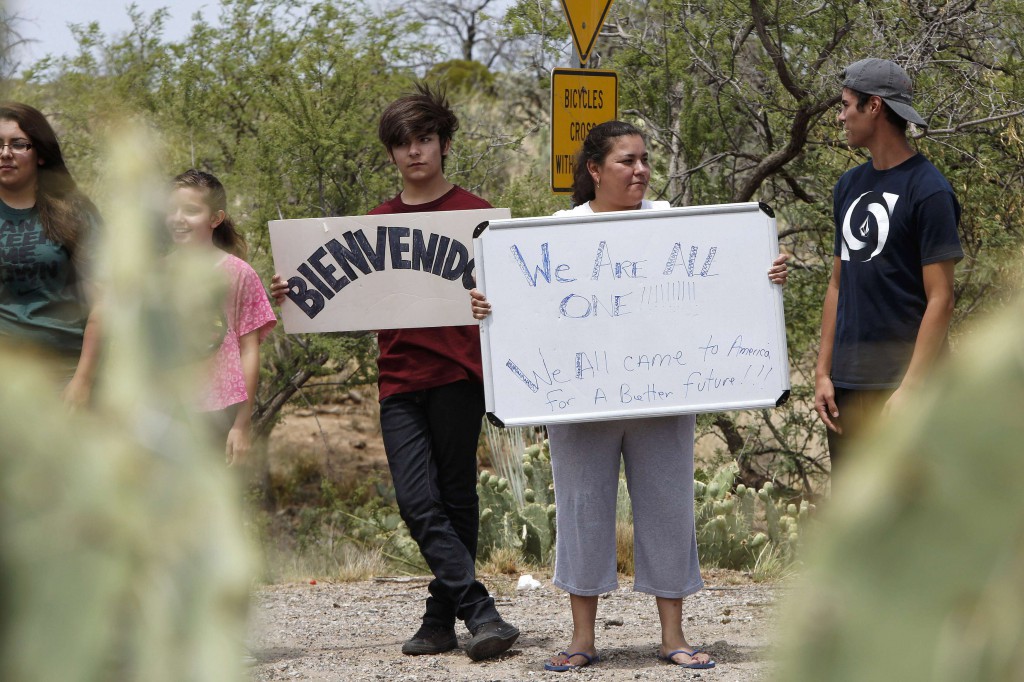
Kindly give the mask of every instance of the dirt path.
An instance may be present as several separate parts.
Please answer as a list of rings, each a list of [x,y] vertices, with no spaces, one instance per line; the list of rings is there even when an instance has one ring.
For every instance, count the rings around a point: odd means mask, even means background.
[[[367,681],[384,680],[426,682],[552,680],[560,675],[542,670],[543,661],[568,644],[571,626],[567,595],[550,584],[549,576],[541,576],[542,587],[531,591],[516,591],[514,577],[484,577],[506,619],[519,627],[523,634],[509,653],[492,661],[473,663],[460,649],[437,656],[408,657],[400,653],[401,643],[416,630],[426,588],[426,579],[282,585],[260,588],[253,596],[251,646],[258,663],[250,669],[252,681],[279,680]],[[741,574],[724,571],[705,572],[706,589],[685,601],[686,629],[689,640],[704,645],[719,665],[713,670],[693,671],[667,665],[656,659],[658,620],[652,597],[622,589],[601,598],[598,617],[598,646],[602,661],[592,667],[575,673],[568,679],[619,680],[727,680],[734,682],[769,680],[771,669],[770,642],[772,608],[783,589],[778,585],[756,584]],[[469,638],[468,632],[460,626],[460,646]]]

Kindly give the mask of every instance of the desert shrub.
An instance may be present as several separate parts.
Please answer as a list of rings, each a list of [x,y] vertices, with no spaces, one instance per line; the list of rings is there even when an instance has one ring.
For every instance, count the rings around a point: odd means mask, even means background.
[[[299,505],[285,507],[275,512],[250,503],[250,530],[261,549],[264,561],[264,580],[272,582],[318,577],[339,580],[358,580],[388,572],[422,574],[428,571],[397,509],[392,488],[378,476],[370,475],[361,480],[359,484],[343,492],[327,478],[321,478],[318,494],[305,496]],[[259,498],[258,490],[252,494],[253,501]]]
[[[695,510],[698,543],[702,564],[738,570],[756,570],[764,576],[777,575],[797,560],[802,531],[814,507],[806,501],[790,501],[769,481],[759,491],[736,482],[738,468],[733,461],[714,472],[708,481],[694,480]],[[555,510],[549,446],[546,441],[526,447],[522,457],[520,482],[484,471],[480,474],[478,488],[481,503],[480,556],[484,560],[497,549],[517,549],[528,562],[546,564],[552,560],[555,536]],[[624,480],[620,479],[617,519],[617,561],[620,572],[632,572],[632,540],[629,498]],[[518,501],[516,490],[522,490],[523,503]]]
[[[707,566],[752,571],[762,579],[776,577],[792,567],[798,556],[802,533],[815,506],[805,501],[792,501],[769,481],[759,491],[737,483],[737,465],[731,461],[710,475],[700,470],[694,483],[696,531],[701,562]],[[369,477],[343,496],[328,479],[321,480],[320,493],[316,500],[308,500],[292,514],[291,530],[297,562],[324,567],[333,576],[351,574],[355,578],[368,576],[342,567],[352,565],[416,574],[428,572],[417,546],[402,521],[391,489],[378,478]],[[513,464],[507,454],[491,453],[492,462],[502,461],[501,473],[480,472],[477,487],[480,503],[478,560],[482,566],[526,567],[551,565],[556,537],[554,493],[548,440],[526,446]],[[628,575],[633,571],[632,523],[628,491],[624,479],[620,479],[617,518],[617,570]],[[353,559],[354,552],[362,552],[362,558]]]

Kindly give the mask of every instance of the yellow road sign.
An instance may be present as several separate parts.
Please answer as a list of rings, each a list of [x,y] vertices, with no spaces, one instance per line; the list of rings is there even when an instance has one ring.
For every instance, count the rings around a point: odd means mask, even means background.
[[[613,0],[560,0],[567,19],[581,65],[585,65],[588,61],[591,50],[603,24],[609,8]]]
[[[562,68],[554,68],[552,74],[551,188],[554,193],[571,193],[576,154],[590,129],[599,124],[617,118],[617,75],[615,71]]]

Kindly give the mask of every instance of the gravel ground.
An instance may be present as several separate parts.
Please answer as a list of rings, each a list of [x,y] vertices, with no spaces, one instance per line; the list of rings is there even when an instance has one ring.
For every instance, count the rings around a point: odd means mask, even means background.
[[[517,592],[515,577],[484,577],[504,618],[521,629],[522,635],[509,652],[494,660],[474,663],[459,649],[437,656],[402,656],[401,643],[417,629],[426,591],[427,578],[382,578],[363,582],[274,585],[261,588],[253,594],[250,645],[257,662],[250,670],[253,681],[288,680],[360,681],[383,680],[426,682],[552,680],[561,674],[542,670],[543,662],[568,644],[572,630],[567,595],[551,585],[549,576],[539,576],[541,588]],[[777,584],[754,583],[742,574],[720,570],[704,573],[706,589],[684,601],[685,628],[689,641],[705,648],[719,664],[714,670],[688,670],[662,663],[656,658],[659,630],[653,597],[630,591],[630,579],[621,579],[621,589],[601,598],[598,615],[598,646],[601,662],[568,675],[571,679],[604,680],[727,680],[737,682],[768,680],[771,675],[770,637],[772,632],[772,608],[783,588]],[[460,625],[460,647],[469,639],[469,633]]]

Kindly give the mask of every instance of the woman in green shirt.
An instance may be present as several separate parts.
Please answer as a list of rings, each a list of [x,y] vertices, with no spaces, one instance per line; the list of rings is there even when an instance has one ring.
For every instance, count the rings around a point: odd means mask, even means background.
[[[84,405],[89,401],[98,351],[98,328],[95,311],[87,292],[88,252],[86,248],[100,219],[94,204],[80,191],[67,168],[54,130],[41,112],[20,102],[0,103],[0,341],[43,350],[62,374],[64,399],[72,406]]]

